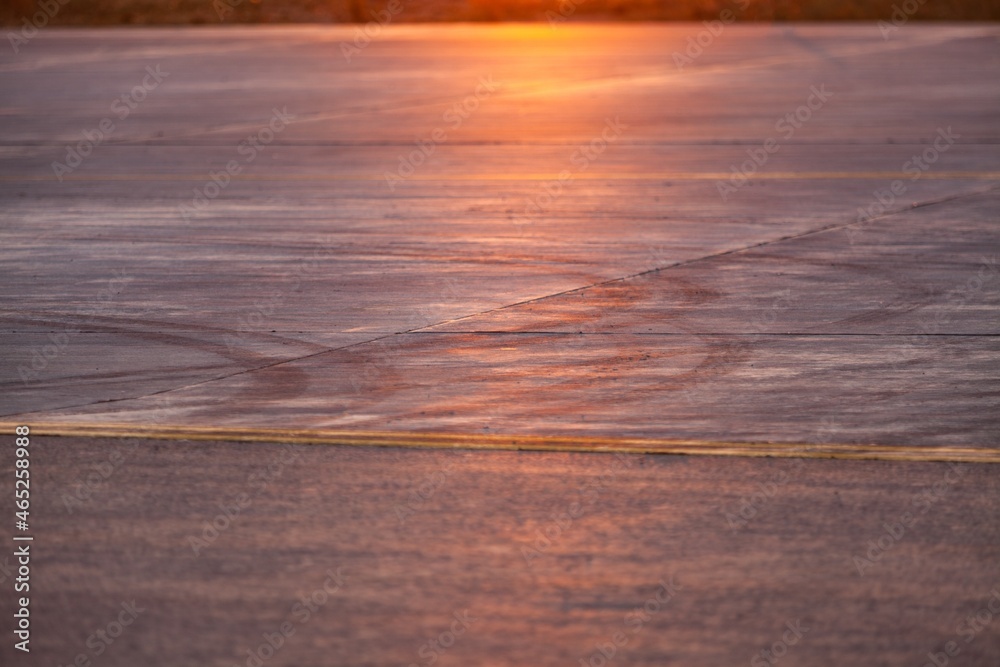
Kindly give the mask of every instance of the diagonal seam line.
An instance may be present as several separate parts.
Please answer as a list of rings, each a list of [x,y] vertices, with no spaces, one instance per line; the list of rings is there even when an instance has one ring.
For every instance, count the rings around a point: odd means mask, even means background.
[[[109,423],[38,423],[28,425],[32,436],[106,438],[139,438],[159,440],[218,442],[244,442],[305,445],[379,447],[433,449],[490,450],[625,454],[788,458],[928,462],[1000,463],[1000,451],[984,447],[950,446],[923,446],[750,442],[736,442],[696,439],[627,438],[584,436],[580,437],[566,436],[439,433],[433,432],[240,428],[185,426],[143,426]],[[26,424],[0,421],[0,433],[14,436],[16,427]]]
[[[800,233],[768,240],[742,247],[721,251],[682,261],[662,267],[657,267],[632,274],[566,290],[556,293],[533,298],[427,326],[411,331],[400,333],[410,333],[450,324],[519,306],[538,302],[548,299],[572,294],[597,287],[601,287],[627,281],[642,276],[719,258],[783,242],[790,241],[821,233],[847,228],[860,223],[856,222],[837,222]],[[944,196],[936,199],[913,203],[909,208],[892,211],[866,219],[864,225],[916,209],[954,201],[963,198],[1000,190],[1000,186],[992,186],[984,189]]]
[[[101,400],[75,406],[66,406],[59,409],[67,409],[142,399],[183,390],[295,362],[376,342],[393,336],[417,333],[458,322],[527,304],[633,279],[645,275],[709,260],[811,235],[848,227],[859,223],[834,223],[798,234],[769,240],[743,247],[719,252],[665,266],[644,271],[514,303],[460,317],[402,331],[385,334],[366,340],[342,346],[321,350],[297,357],[282,359],[260,366],[244,369],[237,372],[176,387],[168,388],[142,395]],[[865,220],[865,225],[914,209],[944,203],[997,190],[1000,186],[994,186],[986,189],[946,196],[937,199],[914,203],[911,207],[890,212]],[[48,412],[48,410],[34,410],[6,416],[23,416]]]

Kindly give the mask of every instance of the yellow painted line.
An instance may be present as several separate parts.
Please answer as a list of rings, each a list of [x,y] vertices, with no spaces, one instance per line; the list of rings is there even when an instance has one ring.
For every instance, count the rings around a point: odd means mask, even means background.
[[[32,436],[131,438],[227,442],[258,442],[291,444],[452,449],[495,450],[686,455],[701,456],[764,457],[932,462],[1000,463],[1000,449],[966,447],[785,443],[747,443],[689,439],[630,438],[475,434],[309,429],[279,429],[179,426],[140,426],[127,424],[75,423],[0,422],[0,433],[13,436],[16,425],[28,425]]]
[[[748,180],[900,180],[906,182],[911,178],[896,171],[833,171],[829,172],[760,172],[752,175]],[[592,173],[571,173],[571,180],[636,181],[670,180],[685,181],[728,180],[734,175],[730,172]],[[232,177],[232,181],[264,182],[386,181],[384,174],[355,174],[306,173],[302,174],[240,174]],[[401,181],[476,181],[538,181],[559,180],[558,173],[508,173],[493,173],[415,174]],[[174,181],[207,182],[211,179],[206,173],[194,174],[162,174],[119,173],[115,174],[87,174],[67,175],[63,181],[98,182],[141,182]],[[943,171],[922,173],[921,180],[1000,180],[1000,172],[980,171]],[[19,176],[0,175],[0,182],[57,182],[54,176],[36,174]]]

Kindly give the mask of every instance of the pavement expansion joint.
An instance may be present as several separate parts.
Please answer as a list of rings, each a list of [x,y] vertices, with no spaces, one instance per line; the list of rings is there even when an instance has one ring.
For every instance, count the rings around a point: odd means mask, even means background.
[[[130,424],[53,422],[33,423],[0,422],[0,433],[13,434],[17,425],[28,425],[33,436],[96,438],[139,438],[157,440],[183,440],[225,442],[254,442],[311,445],[387,447],[429,449],[454,449],[643,454],[706,456],[755,457],[932,462],[1000,463],[1000,450],[986,447],[764,442],[735,442],[695,439],[533,435],[312,429],[289,429],[160,425],[143,426]]]

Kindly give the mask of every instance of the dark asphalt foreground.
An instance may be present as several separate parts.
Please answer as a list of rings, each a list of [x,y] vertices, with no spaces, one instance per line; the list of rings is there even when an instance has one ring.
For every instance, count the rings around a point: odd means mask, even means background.
[[[97,665],[239,665],[287,621],[295,631],[266,665],[422,665],[421,646],[450,629],[455,613],[476,619],[434,665],[578,665],[622,632],[625,639],[611,665],[744,665],[785,637],[787,622],[807,629],[779,665],[924,665],[926,654],[955,639],[962,648],[955,665],[992,665],[1000,649],[999,618],[964,641],[965,619],[990,604],[990,592],[1000,586],[996,466],[811,460],[453,451],[54,438],[36,440],[34,600],[37,652],[12,664],[65,665],[83,652]],[[132,601],[145,610],[99,658],[86,646],[89,635],[106,626]],[[346,582],[309,616],[294,607],[340,570]],[[87,475],[119,453],[108,480],[87,485]],[[3,641],[4,665],[13,657],[9,640]],[[10,595],[3,596],[3,616],[10,619]]]
[[[676,63],[701,25],[392,26],[346,60],[354,27],[43,30],[17,53],[0,53],[0,349],[0,419],[14,452],[13,425],[31,425],[31,655],[13,649],[15,547],[0,556],[0,665],[41,666],[592,665],[850,665],[996,667],[1000,658],[1000,468],[995,464],[1000,442],[1000,240],[1000,28],[994,25],[904,25],[884,40],[875,24],[728,26],[680,70]],[[287,444],[295,435],[343,430],[384,443],[459,436],[471,447],[501,439],[573,437],[583,450],[617,438],[696,442],[719,453],[759,453],[765,445],[802,459]],[[184,440],[215,428],[238,428],[275,441]],[[881,461],[822,460],[851,447]],[[12,452],[2,458],[4,489],[13,490]],[[14,494],[4,491],[0,508],[12,522]]]

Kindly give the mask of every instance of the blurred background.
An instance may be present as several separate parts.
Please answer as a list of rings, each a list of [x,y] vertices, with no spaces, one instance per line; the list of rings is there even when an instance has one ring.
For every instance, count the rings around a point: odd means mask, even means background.
[[[1000,0],[760,0],[487,0],[395,0],[403,7],[393,21],[500,21],[547,20],[550,12],[558,12],[572,20],[704,20],[717,18],[724,9],[733,9],[738,20],[761,21],[888,20],[898,8],[905,8],[917,20],[1000,20]],[[389,0],[62,0],[63,5],[49,23],[53,25],[190,24],[329,22],[366,22],[372,19],[372,13],[383,9]],[[5,0],[0,7],[0,22],[7,26],[20,25],[24,18],[40,10],[37,0]],[[60,0],[42,0],[53,4]]]

